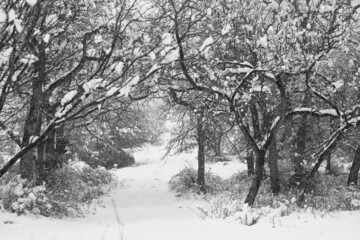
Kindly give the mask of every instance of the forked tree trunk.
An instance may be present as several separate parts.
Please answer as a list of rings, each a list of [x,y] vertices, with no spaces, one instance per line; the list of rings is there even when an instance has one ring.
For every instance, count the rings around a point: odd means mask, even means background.
[[[250,206],[251,206],[254,204],[256,197],[260,187],[263,176],[265,160],[265,153],[263,150],[259,150],[256,156],[255,173],[249,191],[249,192],[244,202]]]
[[[269,163],[268,161],[270,172],[271,190],[274,195],[278,195],[279,194],[281,189],[280,188],[279,172],[278,167],[278,157],[279,159],[276,143],[276,139],[273,139],[271,144],[269,147]]]
[[[359,144],[355,153],[355,154],[352,165],[350,169],[350,170],[347,183],[348,187],[350,185],[357,185],[358,180],[358,176],[360,168],[360,144]]]
[[[204,113],[202,109],[199,114],[198,116],[197,114],[197,133],[198,153],[198,177],[197,182],[200,187],[200,191],[204,193],[206,192],[205,183],[205,136],[203,118]]]

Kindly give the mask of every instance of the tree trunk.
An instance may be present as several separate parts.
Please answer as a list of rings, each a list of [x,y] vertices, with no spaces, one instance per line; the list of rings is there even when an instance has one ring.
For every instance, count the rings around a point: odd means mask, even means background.
[[[295,183],[301,183],[302,178],[304,177],[305,171],[302,161],[303,161],[303,156],[305,152],[306,148],[306,141],[308,126],[308,115],[304,115],[300,117],[300,123],[294,145],[295,145],[295,152],[292,158],[292,161],[294,165],[294,171],[295,173],[293,177]],[[311,94],[308,89],[307,91],[306,89],[303,102],[303,106],[306,107],[310,105],[311,103]]]
[[[278,157],[278,152],[276,144],[276,139],[274,138],[269,148],[269,163],[268,161],[270,172],[271,190],[274,195],[278,195],[280,192],[280,182],[279,178],[278,161],[279,155]]]
[[[326,174],[331,174],[332,171],[331,166],[331,153],[330,151],[326,157]]]
[[[251,114],[251,120],[254,137],[255,140],[259,140],[261,137],[261,132],[260,128],[259,115],[256,105],[255,99],[253,97],[250,102],[250,107],[249,107]],[[247,151],[246,162],[247,162],[248,174],[250,176],[254,174],[255,174],[255,159],[253,150],[249,147]]]
[[[221,151],[221,134],[220,132],[219,136],[215,137],[217,138],[213,140],[215,141],[214,144],[214,153],[216,157],[220,157],[222,156]]]
[[[202,109],[199,114],[198,116],[197,114],[197,132],[198,152],[198,177],[197,181],[199,186],[200,186],[200,191],[204,193],[206,192],[205,185],[205,136],[203,118],[204,113]]]
[[[31,97],[29,111],[27,117],[25,121],[23,138],[22,143],[22,147],[24,147],[30,143],[32,137],[39,136],[41,129],[41,121],[42,115],[41,111],[42,99],[42,83],[36,80],[33,83],[32,89],[33,93]],[[20,165],[20,173],[22,178],[27,179],[31,182],[35,177],[35,162],[38,156],[37,148],[33,148],[21,158]]]
[[[29,111],[24,125],[24,131],[22,143],[22,147],[24,147],[30,143],[33,137],[39,136],[41,132],[42,118],[42,113],[43,95],[42,86],[46,79],[46,61],[45,46],[42,44],[38,44],[38,60],[35,64],[35,70],[37,73],[37,77],[33,79],[32,84],[32,93],[30,101]],[[20,171],[21,177],[29,180],[30,181],[34,180],[36,176],[36,168],[40,168],[39,170],[40,172],[42,167],[40,163],[35,164],[38,157],[43,158],[42,146],[38,146],[39,149],[35,148],[31,150],[22,157],[20,163]]]
[[[262,150],[260,150],[256,155],[255,173],[253,178],[252,183],[247,196],[245,200],[245,204],[246,203],[250,206],[252,206],[254,203],[258,192],[260,187],[263,176],[265,159],[265,152]]]
[[[254,154],[252,149],[250,147],[248,150],[247,148],[246,154],[246,158],[247,168],[248,176],[252,176],[255,172],[255,167]]]
[[[46,175],[47,177],[45,162],[46,159],[45,154],[45,142],[41,142],[37,147],[37,157],[35,162],[36,170],[36,185],[42,185],[44,181],[45,183],[46,181]]]
[[[358,180],[358,176],[360,168],[360,144],[359,144],[355,153],[355,154],[352,165],[350,169],[350,170],[347,183],[348,186],[353,185],[357,185]]]

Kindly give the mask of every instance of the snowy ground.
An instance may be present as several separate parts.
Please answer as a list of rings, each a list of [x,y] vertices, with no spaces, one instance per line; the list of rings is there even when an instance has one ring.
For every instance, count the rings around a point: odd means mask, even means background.
[[[206,220],[201,219],[194,209],[194,202],[190,200],[178,199],[168,190],[167,183],[172,176],[185,166],[196,166],[194,154],[190,153],[175,157],[169,157],[165,160],[160,160],[163,150],[159,147],[151,147],[140,152],[135,153],[135,157],[140,165],[117,170],[116,173],[123,185],[112,192],[110,196],[104,198],[103,207],[99,207],[95,213],[80,219],[57,219],[34,216],[18,216],[8,213],[0,212],[0,239],[13,240],[17,239],[50,240],[54,239],[63,240],[96,240],[105,239],[144,240],[190,240],[194,239],[198,240],[273,239],[281,240],[312,239],[336,240],[351,237],[356,240],[360,233],[358,227],[360,220],[360,212],[344,212],[328,214],[322,217],[311,214],[299,213],[294,213],[289,216],[277,219],[275,226],[270,219],[260,219],[259,223],[250,227],[234,222],[210,219]],[[244,166],[237,162],[232,162],[226,165],[219,163],[209,166],[213,172],[224,177],[229,177]]]

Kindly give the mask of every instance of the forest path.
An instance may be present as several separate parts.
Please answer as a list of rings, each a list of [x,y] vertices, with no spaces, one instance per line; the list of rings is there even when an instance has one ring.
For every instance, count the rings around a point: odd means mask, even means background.
[[[165,151],[160,147],[150,147],[134,154],[139,166],[121,169],[116,172],[119,179],[123,181],[124,186],[120,188],[112,195],[116,205],[117,211],[122,223],[123,240],[200,240],[276,239],[280,240],[297,239],[331,239],[335,240],[342,239],[347,236],[358,236],[360,233],[357,229],[357,224],[360,220],[360,212],[345,212],[328,214],[323,217],[316,216],[311,213],[296,213],[277,219],[276,228],[269,219],[264,219],[252,227],[248,227],[235,222],[230,222],[220,219],[201,219],[195,210],[196,201],[176,198],[174,193],[169,191],[168,180],[186,166],[196,167],[196,160],[195,153],[185,153],[175,157],[168,157],[165,161],[160,159]],[[208,165],[212,172],[223,177],[228,177],[244,167],[241,163],[234,161],[226,165],[219,163]]]

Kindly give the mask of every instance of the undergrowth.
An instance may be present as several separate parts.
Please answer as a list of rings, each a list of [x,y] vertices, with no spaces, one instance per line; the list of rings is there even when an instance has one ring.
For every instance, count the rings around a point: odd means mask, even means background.
[[[197,183],[197,171],[190,167],[186,167],[177,174],[173,176],[169,183],[169,188],[174,191],[179,195],[187,196],[194,193],[200,193],[200,187]],[[224,184],[225,180],[220,177],[215,175],[210,172],[205,172],[205,179],[206,184],[205,188],[207,194],[216,194],[225,191],[228,184]]]
[[[248,212],[246,216],[242,210],[244,200],[249,190],[252,178],[248,176],[246,172],[239,172],[235,174],[228,179],[224,179],[209,172],[207,172],[205,177],[207,194],[201,197],[206,203],[196,207],[201,217],[218,218],[237,218],[249,225],[254,224],[259,216],[270,213],[275,216],[280,216],[287,215],[294,211],[300,211],[304,210],[313,213],[318,212],[323,214],[333,211],[339,210],[343,211],[360,209],[360,187],[356,186],[346,186],[346,174],[329,175],[318,173],[315,178],[306,194],[304,205],[301,208],[295,203],[299,196],[299,190],[295,188],[289,181],[291,176],[287,173],[281,174],[280,178],[281,192],[275,197],[271,192],[270,179],[266,177],[263,181],[254,204],[251,217]],[[190,196],[197,197],[199,192],[199,187],[196,182],[197,178],[197,170],[187,167],[174,176],[169,183],[170,189],[174,191],[180,196]],[[250,217],[252,220],[247,222]]]
[[[38,215],[58,217],[72,216],[77,217],[82,216],[95,208],[100,202],[100,197],[110,191],[116,182],[114,176],[103,167],[95,169],[84,163],[79,161],[72,162],[58,169],[52,174],[47,182],[39,186],[35,186],[31,183],[17,175],[13,174],[7,177],[7,182],[0,187],[0,200],[5,210],[16,213],[19,215],[30,213]]]

